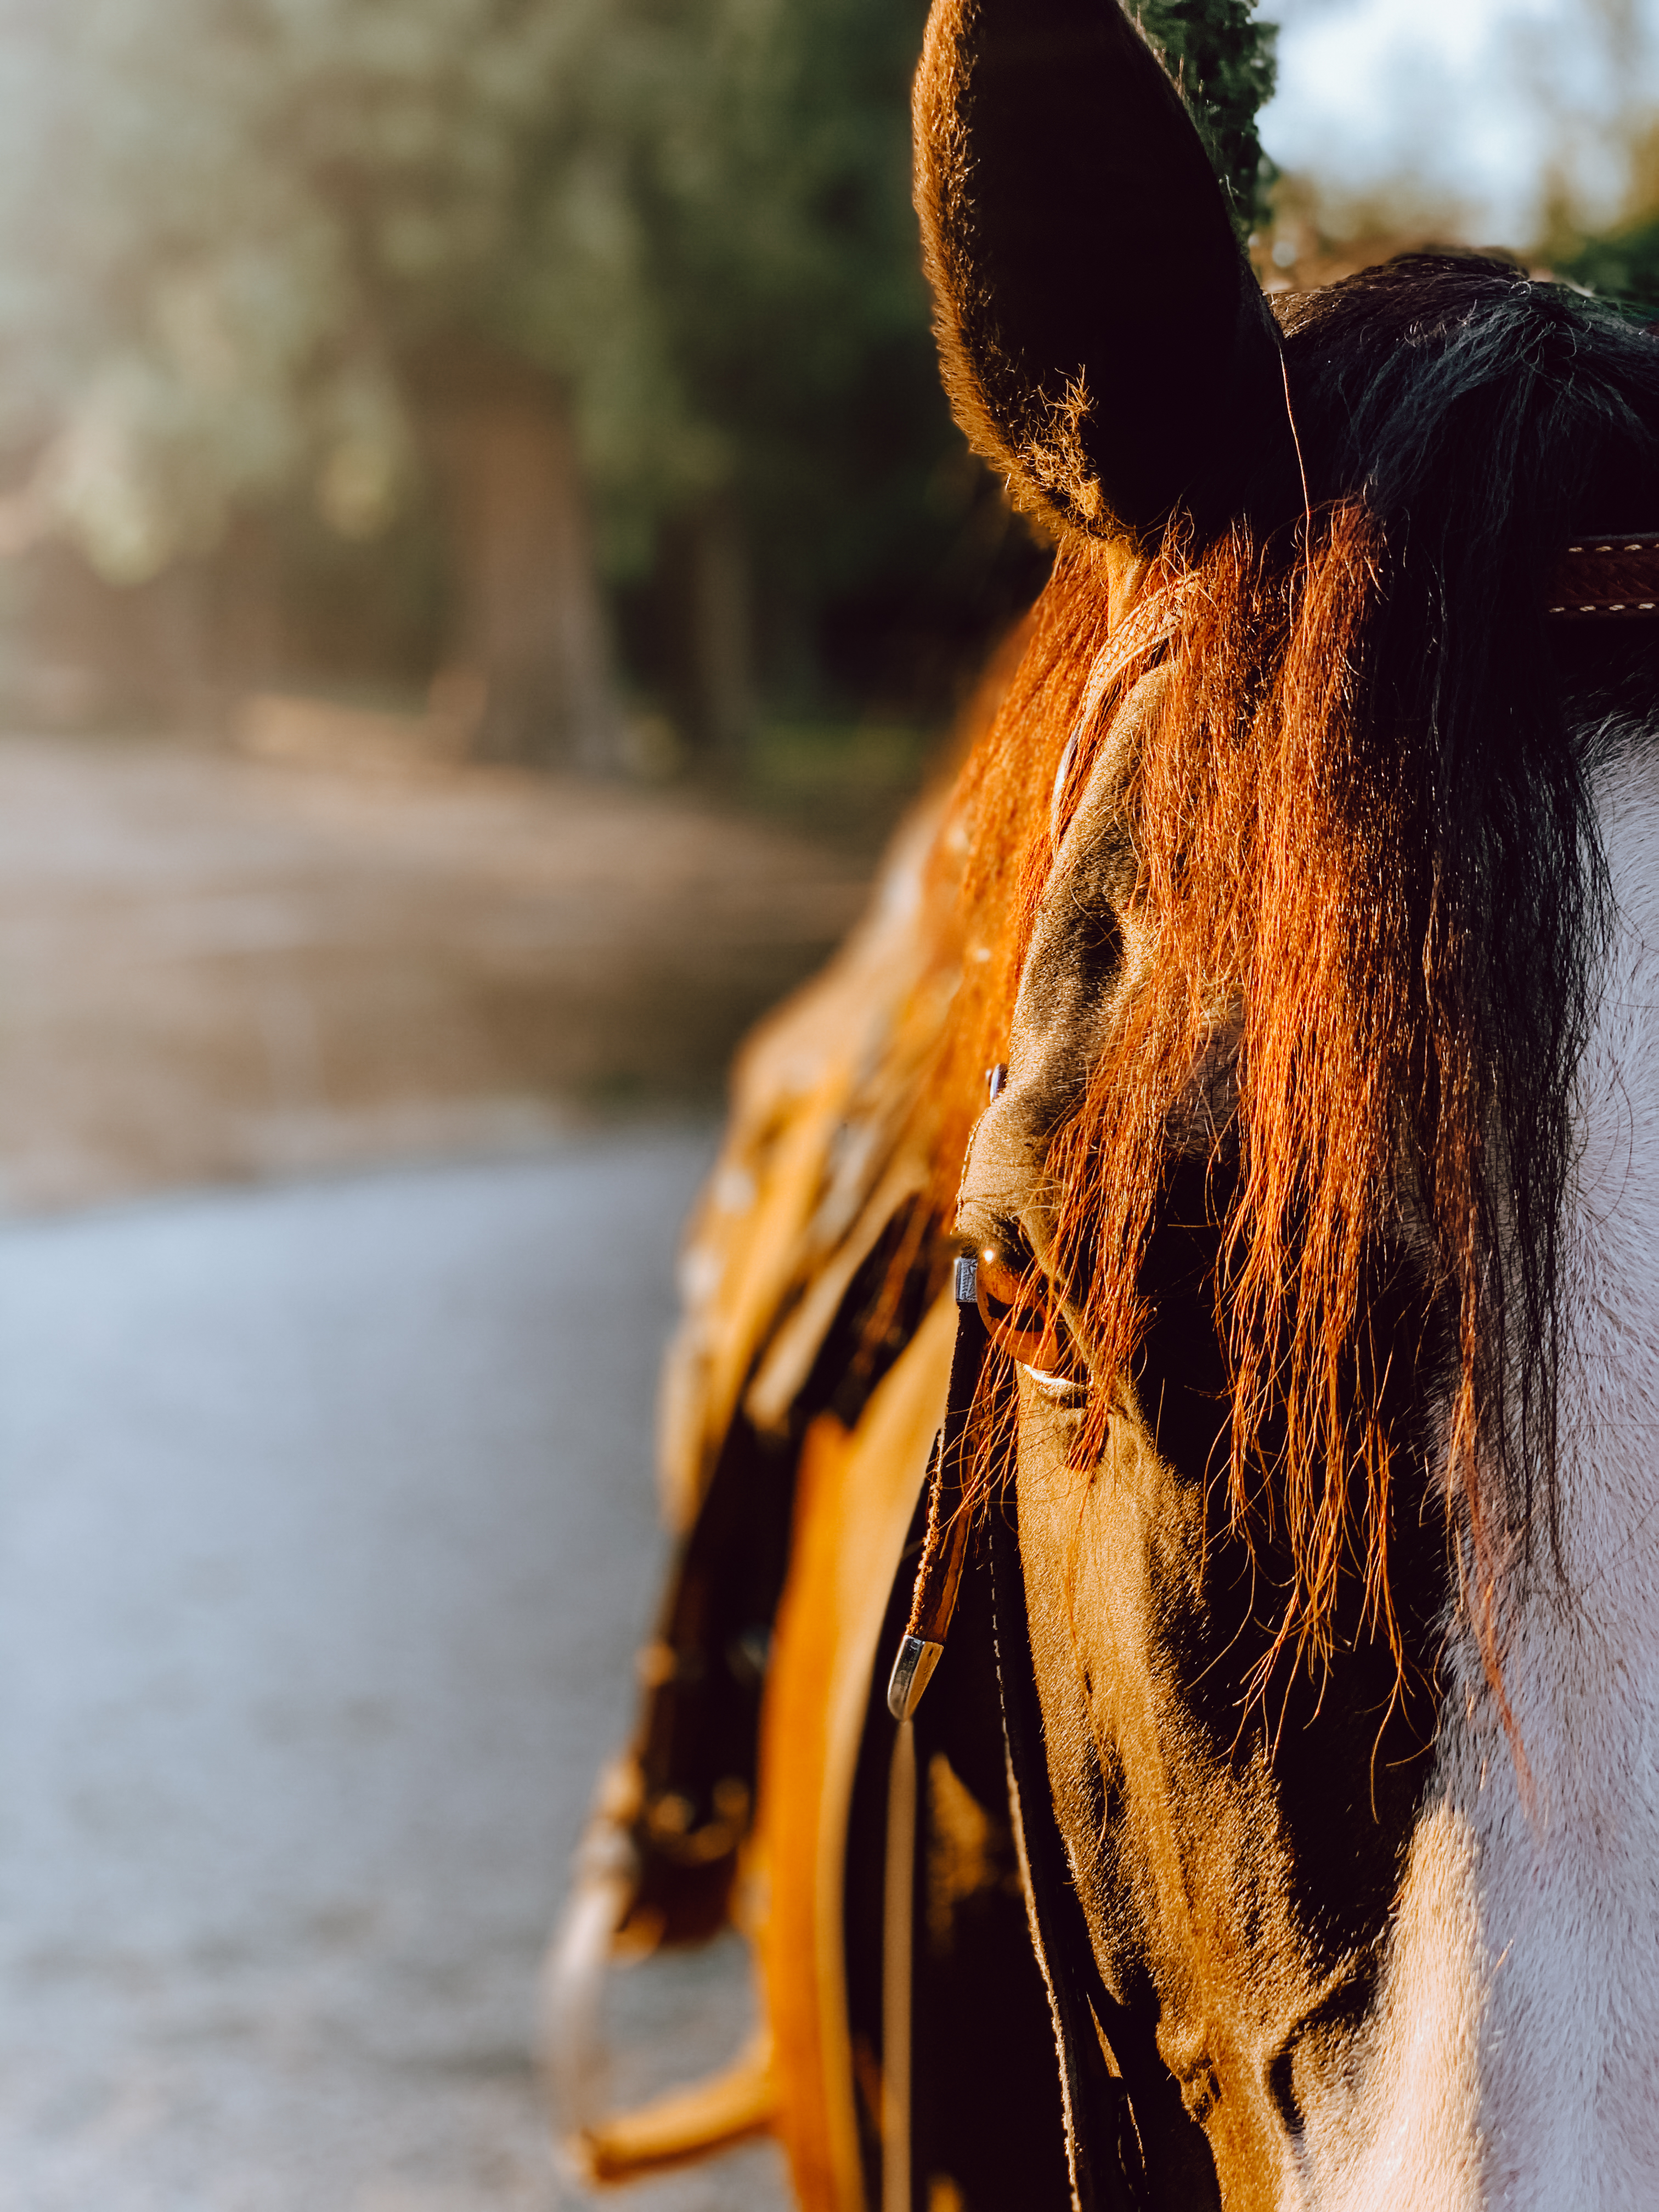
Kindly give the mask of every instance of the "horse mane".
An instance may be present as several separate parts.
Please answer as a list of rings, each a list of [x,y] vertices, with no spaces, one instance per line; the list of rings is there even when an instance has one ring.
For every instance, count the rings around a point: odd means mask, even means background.
[[[1572,529],[1652,526],[1659,511],[1659,345],[1597,304],[1489,258],[1412,256],[1281,306],[1288,391],[1309,484],[1304,514],[1244,517],[1201,546],[1176,520],[1154,561],[1152,584],[1182,586],[1167,686],[1130,784],[1127,809],[1139,866],[1134,912],[1156,947],[1108,1048],[1048,1152],[1060,1227],[1050,1264],[1083,1321],[1102,1377],[1130,1369],[1147,1322],[1136,1284],[1171,1156],[1207,1146],[1220,1249],[1214,1298],[1233,1382],[1224,1475],[1236,1526],[1277,1537],[1291,1563],[1274,1652],[1328,1653],[1340,1590],[1358,1573],[1369,1617],[1399,1650],[1388,1548],[1402,1452],[1436,1457],[1468,1538],[1474,1608],[1496,1682],[1499,1579],[1543,1528],[1554,1545],[1561,1216],[1571,1171],[1571,1092],[1610,916],[1579,744],[1585,677],[1542,614],[1553,568]],[[1052,852],[1048,795],[1108,618],[1101,549],[1076,535],[1064,543],[1005,706],[965,772],[955,817],[969,847],[950,957],[965,979],[928,1102],[943,1223],[988,1065],[1003,1057],[1014,993]],[[1368,1322],[1377,1295],[1406,1286],[1425,1355],[1444,1374],[1443,1404],[1401,1409]],[[1080,731],[1075,792],[1125,690],[1124,678]],[[1089,1443],[1103,1437],[1109,1384],[1094,1392]]]

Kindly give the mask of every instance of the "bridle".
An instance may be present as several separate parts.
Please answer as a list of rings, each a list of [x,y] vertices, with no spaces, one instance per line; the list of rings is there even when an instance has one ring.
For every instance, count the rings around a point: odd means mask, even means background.
[[[997,1501],[1012,1488],[1012,1432],[983,1522],[981,1563],[990,1577],[996,1667],[1011,1803],[1027,1884],[1029,1919],[1054,2025],[1073,2193],[1079,2212],[1152,2212],[1158,2201],[1150,2147],[1176,2128],[1200,2135],[1147,2031],[1109,1993],[1097,1968],[1053,1809],[1031,1656],[1018,1534]],[[927,1524],[908,1622],[888,1680],[887,1706],[896,1726],[890,1776],[886,1928],[884,1944],[884,2073],[902,2083],[902,2094],[888,2099],[882,2212],[910,2212],[908,2106],[911,1948],[908,1897],[915,1838],[914,1715],[943,1654],[970,1547],[975,1516],[967,1502],[971,1419],[993,1340],[975,1254],[957,1258],[952,1282],[959,1316],[945,1415],[928,1460]],[[1659,532],[1589,533],[1567,546],[1552,577],[1544,613],[1554,622],[1605,624],[1659,620]],[[1099,652],[1085,686],[1082,709],[1054,780],[1050,827],[1057,845],[1079,743],[1114,683],[1164,645],[1177,625],[1182,586],[1176,581],[1140,601]],[[988,1072],[993,1102],[1008,1074],[1000,1066]]]
[[[1011,1488],[1012,1435],[1003,1480],[993,1486],[998,1501],[986,1515],[981,1564],[990,1577],[994,1656],[1011,1804],[1028,1892],[1028,1915],[1055,2033],[1073,2191],[1079,2212],[1152,2212],[1147,2143],[1174,2128],[1198,2133],[1149,2036],[1109,1992],[1096,1965],[1051,1806],[1017,1534],[1000,1502]],[[967,1560],[974,1522],[965,1500],[972,1419],[993,1339],[981,1298],[976,1255],[957,1258],[952,1277],[958,1317],[945,1418],[928,1458],[927,1525],[908,1620],[888,1680],[887,1706],[896,1725],[890,1765],[884,1973],[884,2103],[886,2113],[882,2212],[908,2212],[911,2202],[908,2117],[911,1948],[908,1900],[915,1848],[914,1715],[943,1653]],[[1007,1072],[1001,1066],[988,1072],[993,1099]]]
[[[1659,616],[1659,534],[1621,533],[1589,537],[1568,546],[1554,574],[1545,611],[1549,617],[1570,621],[1650,619]]]

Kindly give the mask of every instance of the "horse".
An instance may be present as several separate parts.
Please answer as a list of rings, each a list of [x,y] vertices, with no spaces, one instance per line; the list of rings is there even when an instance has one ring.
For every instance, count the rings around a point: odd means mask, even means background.
[[[907,830],[871,920],[827,976],[762,1033],[738,1071],[733,1127],[694,1231],[664,1425],[684,1558],[648,1660],[647,1717],[589,1844],[587,1936],[562,1954],[566,2014],[615,1931],[672,1941],[746,1911],[763,1960],[769,2037],[704,2095],[635,2129],[577,2114],[591,2168],[618,2173],[772,2126],[812,2212],[949,2212],[958,2206],[1609,2208],[1659,2202],[1659,343],[1633,319],[1498,257],[1423,252],[1314,293],[1264,297],[1182,96],[1116,0],[934,0],[915,89],[917,198],[946,386],[963,429],[1056,541],[1052,579],[994,679],[964,768]]]

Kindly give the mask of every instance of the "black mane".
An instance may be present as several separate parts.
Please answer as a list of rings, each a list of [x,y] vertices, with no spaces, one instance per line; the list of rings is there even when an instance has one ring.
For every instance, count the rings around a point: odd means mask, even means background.
[[[1608,906],[1578,732],[1605,707],[1649,713],[1659,696],[1659,623],[1586,629],[1546,619],[1546,594],[1562,550],[1577,532],[1659,529],[1659,343],[1624,316],[1494,258],[1426,254],[1405,257],[1326,289],[1276,302],[1285,336],[1286,380],[1312,506],[1357,495],[1382,526],[1385,564],[1369,660],[1370,729],[1410,787],[1425,865],[1378,895],[1404,896],[1450,1033],[1461,1008],[1479,1007],[1475,1066],[1422,1069],[1430,1123],[1437,1085],[1460,1078],[1473,1085],[1489,1138],[1474,1231],[1487,1274],[1489,1330],[1481,1382],[1487,1445],[1528,1526],[1539,1474],[1553,1530],[1559,1219],[1570,1172],[1573,1076],[1584,1044]]]

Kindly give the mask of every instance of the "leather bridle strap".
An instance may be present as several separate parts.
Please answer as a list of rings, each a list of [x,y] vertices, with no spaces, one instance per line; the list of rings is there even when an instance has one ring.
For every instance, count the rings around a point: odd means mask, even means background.
[[[1048,1991],[1060,2069],[1074,2198],[1079,2212],[1220,2211],[1209,2144],[1158,2053],[1151,2025],[1134,2017],[1107,1989],[1100,1972],[1054,1813],[1030,1644],[1011,1480],[986,1515],[986,1553],[992,1581],[994,1635],[1010,1789],[1033,1940]]]
[[[1014,1512],[1012,1433],[1005,1429],[1001,1465],[983,1521],[1006,1766],[1034,1948],[1048,1988],[1060,2070],[1068,2154],[1077,2212],[1155,2212],[1178,2201],[1183,2212],[1218,2205],[1206,2139],[1186,2111],[1147,2024],[1136,2021],[1103,1984],[1054,1817],[1030,1642]],[[944,1423],[933,1445],[927,1480],[927,1518],[907,1626],[893,1664],[885,1701],[896,1726],[890,1772],[883,1946],[884,2074],[883,2212],[907,2206],[911,2194],[909,2093],[912,1932],[909,1905],[916,1820],[913,1717],[943,1653],[966,1561],[972,1516],[963,1508],[969,1429],[989,1346],[978,1303],[975,1258],[963,1255],[953,1271],[958,1322]]]
[[[1613,621],[1659,618],[1659,533],[1607,533],[1584,537],[1568,546],[1553,577],[1546,609],[1549,617],[1571,621]]]
[[[1048,1990],[1060,2068],[1073,2201],[1078,2212],[1145,2212],[1152,2203],[1127,2087],[1109,2069],[1090,2002],[1091,1950],[1054,1815],[1030,1656],[1017,1534],[1008,1521],[1014,1505],[1011,1491],[994,1503],[987,1517],[987,1552],[992,1582],[993,1631],[1011,1800],[1033,1944]]]
[[[967,1553],[971,1516],[963,1508],[969,1425],[988,1346],[988,1332],[977,1303],[976,1258],[966,1254],[954,1261],[953,1285],[958,1316],[944,1423],[934,1441],[927,1469],[928,1522],[915,1580],[910,1615],[891,1668],[887,1693],[888,1711],[901,1726],[909,1723],[941,1656],[955,1608]]]

